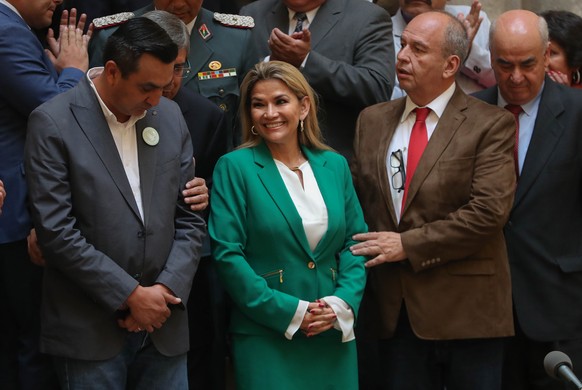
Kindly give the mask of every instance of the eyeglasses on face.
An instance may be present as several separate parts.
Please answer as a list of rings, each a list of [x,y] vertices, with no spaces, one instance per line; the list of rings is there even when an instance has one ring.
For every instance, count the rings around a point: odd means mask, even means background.
[[[188,59],[187,58],[185,63],[177,64],[174,65],[174,75],[179,76],[183,77],[181,78],[186,78],[191,72],[191,66]]]
[[[391,153],[390,158],[390,166],[396,170],[396,172],[392,174],[392,187],[399,192],[404,190],[406,177],[405,174],[405,170],[402,150],[399,149]]]

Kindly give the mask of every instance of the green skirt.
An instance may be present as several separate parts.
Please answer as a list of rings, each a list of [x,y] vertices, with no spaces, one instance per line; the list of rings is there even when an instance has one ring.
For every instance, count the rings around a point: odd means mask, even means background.
[[[232,335],[236,386],[238,390],[358,390],[358,377],[357,356],[355,340],[345,343],[341,343],[341,333],[335,330],[328,330],[333,334],[307,338],[298,332],[291,341],[282,336],[261,336],[236,334]]]

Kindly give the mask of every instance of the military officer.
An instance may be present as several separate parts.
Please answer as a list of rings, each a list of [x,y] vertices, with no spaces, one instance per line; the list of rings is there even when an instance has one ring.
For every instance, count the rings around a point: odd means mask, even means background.
[[[187,26],[190,33],[190,49],[188,60],[191,72],[183,79],[183,86],[191,89],[214,102],[225,112],[230,132],[227,141],[230,150],[238,143],[233,129],[236,124],[239,93],[239,86],[247,70],[251,68],[255,61],[248,55],[249,51],[250,29],[254,27],[254,22],[251,17],[227,14],[215,13],[202,8],[202,0],[154,0],[152,4],[130,13],[123,13],[94,19],[96,30],[89,49],[91,66],[102,66],[102,49],[107,39],[113,32],[117,26],[132,17],[141,15],[155,9],[168,11],[181,19]]]

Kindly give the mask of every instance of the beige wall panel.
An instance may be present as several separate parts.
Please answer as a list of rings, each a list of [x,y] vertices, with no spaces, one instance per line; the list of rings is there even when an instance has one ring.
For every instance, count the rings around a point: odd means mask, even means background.
[[[538,12],[550,9],[561,9],[570,11],[582,16],[582,2],[579,0],[517,0],[480,0],[483,6],[483,10],[489,15],[490,19],[494,18],[505,11],[512,9],[527,9],[536,12]],[[471,5],[471,0],[451,0],[450,4],[460,4]]]

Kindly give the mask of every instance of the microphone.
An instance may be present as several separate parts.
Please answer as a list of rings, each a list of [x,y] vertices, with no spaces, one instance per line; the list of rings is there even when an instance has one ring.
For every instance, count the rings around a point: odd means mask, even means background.
[[[547,354],[544,359],[544,367],[547,374],[553,378],[562,379],[569,383],[573,384],[578,390],[582,390],[582,383],[572,371],[573,366],[570,358],[565,353],[558,351],[552,351]]]

